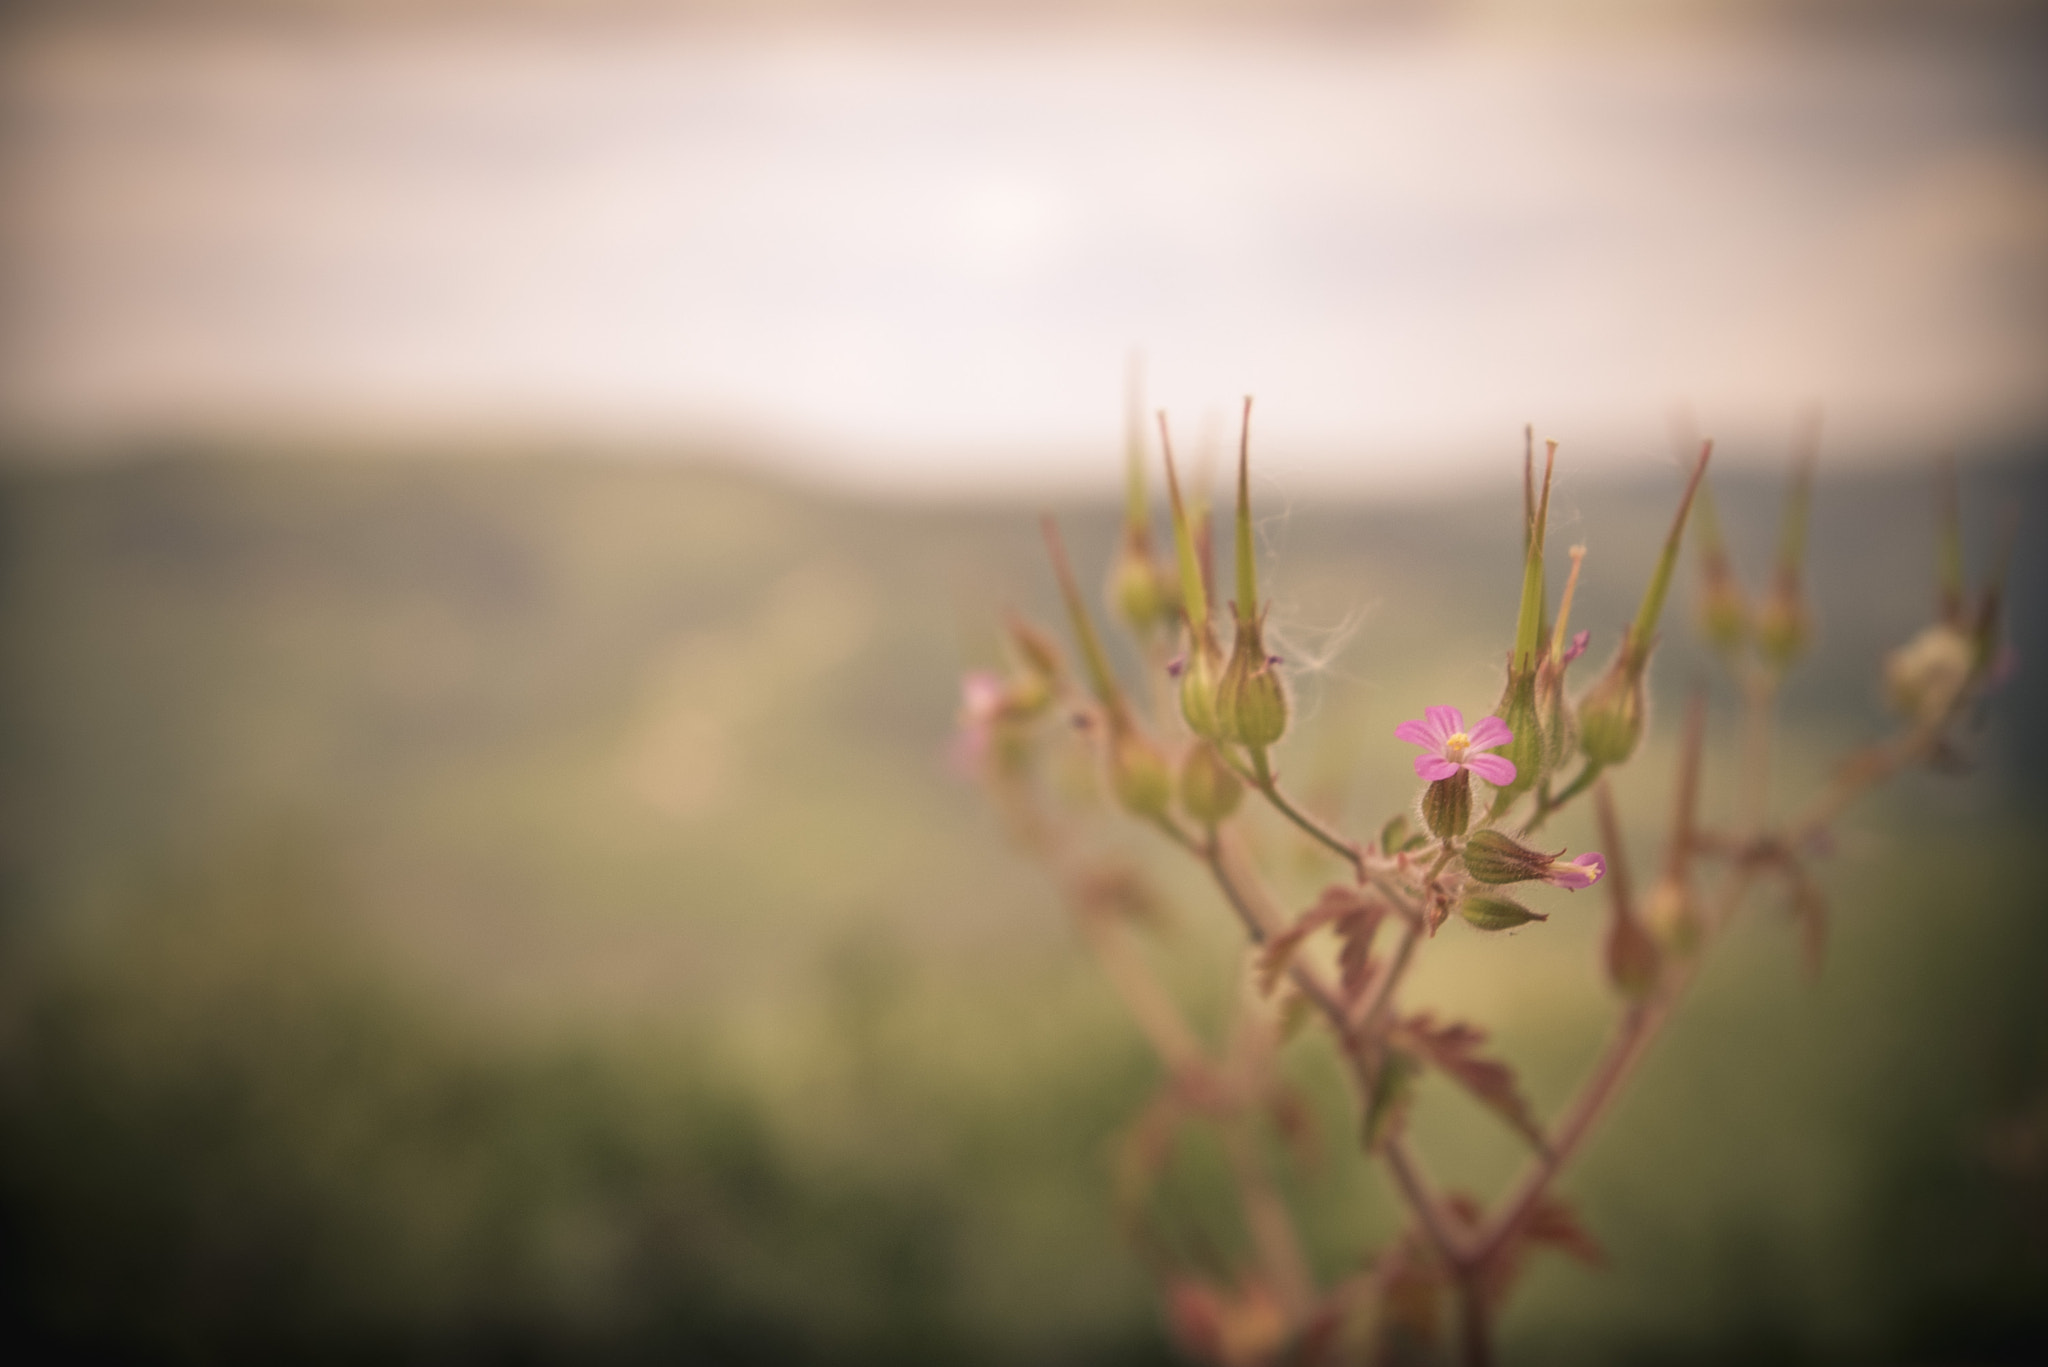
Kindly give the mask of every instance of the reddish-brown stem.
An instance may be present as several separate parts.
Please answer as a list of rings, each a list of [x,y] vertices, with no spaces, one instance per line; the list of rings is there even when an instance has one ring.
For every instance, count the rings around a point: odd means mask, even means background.
[[[1282,927],[1277,912],[1257,879],[1243,869],[1241,856],[1223,828],[1210,843],[1205,862],[1255,944],[1261,944]],[[1421,1169],[1398,1134],[1385,1145],[1384,1153],[1396,1185],[1429,1240],[1447,1264],[1462,1267],[1468,1261]],[[1342,1050],[1357,1064],[1360,1038],[1348,1020],[1341,996],[1314,970],[1297,959],[1289,965],[1289,976],[1306,998],[1325,1016]]]
[[[1468,1272],[1460,1277],[1456,1284],[1459,1320],[1459,1354],[1462,1367],[1490,1367],[1494,1359],[1492,1339],[1491,1307],[1488,1303],[1482,1273]]]
[[[1224,1145],[1239,1188],[1247,1228],[1265,1274],[1291,1323],[1304,1322],[1315,1301],[1315,1284],[1287,1206],[1275,1190],[1256,1149],[1250,1126],[1240,1116],[1221,1126]]]
[[[1628,859],[1623,834],[1615,807],[1610,782],[1603,776],[1596,784],[1594,791],[1596,817],[1607,862],[1607,871],[1602,881],[1608,885],[1608,892],[1623,918],[1634,919],[1634,905]]]
[[[1443,1203],[1401,1135],[1397,1134],[1387,1139],[1382,1148],[1382,1156],[1398,1190],[1409,1207],[1424,1235],[1443,1262],[1460,1276],[1474,1262],[1468,1250],[1449,1224]]]
[[[1103,915],[1077,908],[1076,921],[1125,1007],[1171,1073],[1179,1078],[1209,1067],[1208,1055],[1178,1006],[1144,962],[1126,929]]]
[[[1674,808],[1673,828],[1666,854],[1666,877],[1674,881],[1683,879],[1689,867],[1694,845],[1706,722],[1706,699],[1703,691],[1695,690],[1688,704]]]

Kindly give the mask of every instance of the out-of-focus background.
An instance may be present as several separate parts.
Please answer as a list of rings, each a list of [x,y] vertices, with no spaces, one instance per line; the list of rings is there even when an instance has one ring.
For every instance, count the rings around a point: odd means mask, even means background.
[[[134,3],[12,6],[0,26],[0,1350],[14,1361],[539,1360],[1150,1362],[1171,1356],[1146,1279],[1109,1215],[1112,1139],[1157,1077],[1050,891],[946,757],[960,670],[994,661],[998,610],[1051,611],[1033,515],[1054,508],[1095,583],[1113,537],[1128,353],[1180,424],[1191,468],[1216,460],[1238,395],[1257,393],[1260,539],[1303,714],[1280,762],[1362,832],[1415,796],[1395,723],[1435,701],[1487,708],[1514,613],[1522,422],[1563,441],[1558,542],[1591,545],[1579,615],[1603,655],[1639,593],[1693,433],[1716,435],[1719,508],[1751,587],[1760,586],[1801,415],[1825,415],[1811,570],[1822,636],[1784,698],[1786,802],[1885,722],[1877,668],[1933,606],[1932,454],[1959,456],[1974,572],[2019,509],[2010,610],[2019,668],[1972,735],[1966,772],[1915,778],[1851,815],[1827,869],[1836,933],[1816,983],[1772,899],[1731,940],[1569,1185],[1612,1266],[1542,1265],[1503,1325],[1510,1361],[2023,1362],[2048,1349],[2048,909],[2041,892],[2048,517],[2048,33],[2028,6],[1988,4],[1191,4]],[[1549,923],[1499,938],[1452,926],[1431,945],[1415,993],[1488,1024],[1547,1111],[1604,1032],[1597,901],[1552,894]],[[1334,1157],[1288,1179],[1324,1273],[1352,1269],[1394,1220],[1387,1194],[1345,1154],[1352,1117],[1315,1044],[1292,1046]],[[1224,1015],[1237,950],[1222,908],[1160,862],[1177,899],[1159,960],[1209,1024]],[[1676,619],[1657,667],[1656,732],[1622,789],[1645,863],[1669,787],[1670,716],[1713,664]],[[1457,1097],[1427,1093],[1415,1121],[1449,1182],[1494,1190],[1518,1153]],[[1202,1239],[1238,1239],[1198,1151],[1171,1178]],[[1315,857],[1264,828],[1265,851],[1311,890]]]

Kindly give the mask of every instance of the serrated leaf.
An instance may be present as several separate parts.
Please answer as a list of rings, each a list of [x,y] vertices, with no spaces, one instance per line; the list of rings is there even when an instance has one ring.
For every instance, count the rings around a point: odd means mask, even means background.
[[[1551,1247],[1588,1266],[1599,1268],[1606,1265],[1606,1255],[1598,1242],[1583,1226],[1570,1206],[1556,1195],[1546,1194],[1540,1198],[1523,1219],[1520,1236],[1529,1243]]]
[[[1313,1114],[1301,1092],[1281,1084],[1267,1098],[1268,1114],[1276,1130],[1304,1169],[1313,1169],[1319,1165],[1321,1153],[1320,1137],[1315,1126]]]
[[[1322,926],[1334,924],[1345,925],[1362,916],[1384,917],[1385,906],[1356,888],[1334,883],[1325,888],[1314,905],[1302,914],[1291,927],[1268,940],[1260,954],[1258,964],[1258,984],[1262,994],[1270,995],[1291,966],[1293,958],[1307,937]]]
[[[1546,1142],[1527,1100],[1521,1095],[1512,1069],[1502,1061],[1482,1056],[1480,1050],[1488,1037],[1482,1029],[1459,1021],[1439,1025],[1427,1012],[1400,1020],[1392,1034],[1397,1045],[1455,1080],[1477,1099],[1501,1117],[1540,1150]]]
[[[1435,1360],[1431,1351],[1439,1341],[1445,1296],[1448,1289],[1446,1275],[1437,1260],[1413,1238],[1405,1238],[1381,1255],[1375,1278],[1382,1287],[1375,1362],[1411,1361],[1419,1352],[1427,1360]]]
[[[1169,919],[1162,898],[1138,870],[1126,864],[1103,863],[1084,870],[1075,878],[1072,893],[1082,912],[1122,920],[1156,931],[1168,929]]]
[[[1339,960],[1341,989],[1348,1002],[1355,1002],[1373,975],[1372,947],[1380,927],[1390,913],[1386,904],[1375,900],[1367,900],[1337,919],[1336,931],[1341,941]]]
[[[1522,1217],[1486,1267],[1484,1282],[1488,1299],[1497,1304],[1503,1303],[1522,1273],[1528,1252],[1546,1246],[1593,1268],[1606,1266],[1605,1252],[1580,1223],[1570,1207],[1554,1194],[1544,1193]]]
[[[1188,1115],[1185,1108],[1174,1094],[1167,1092],[1154,1097],[1127,1128],[1118,1146],[1115,1168],[1116,1203],[1126,1220],[1135,1218],[1170,1157],[1177,1132]]]

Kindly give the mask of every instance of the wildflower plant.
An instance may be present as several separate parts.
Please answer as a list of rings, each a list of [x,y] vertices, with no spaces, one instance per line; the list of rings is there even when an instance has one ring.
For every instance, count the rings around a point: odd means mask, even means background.
[[[1911,766],[1951,761],[1980,699],[2011,667],[2000,638],[2007,543],[1988,582],[1972,593],[1964,582],[1952,469],[1944,465],[1935,620],[1885,662],[1884,687],[1901,719],[1895,733],[1849,755],[1821,791],[1774,819],[1769,787],[1775,693],[1813,638],[1803,574],[1814,443],[1801,443],[1768,592],[1754,600],[1742,589],[1705,482],[1712,443],[1698,451],[1634,618],[1593,680],[1577,687],[1569,673],[1590,642],[1569,620],[1585,548],[1576,546],[1552,616],[1546,531],[1557,445],[1524,456],[1524,571],[1499,703],[1481,718],[1429,699],[1386,740],[1414,744],[1417,790],[1387,799],[1395,814],[1367,837],[1341,830],[1284,787],[1276,757],[1293,713],[1283,663],[1266,648],[1249,488],[1249,398],[1235,479],[1234,598],[1216,603],[1206,511],[1184,499],[1164,414],[1158,418],[1174,564],[1154,556],[1141,424],[1131,425],[1127,509],[1107,588],[1111,616],[1128,631],[1146,679],[1119,678],[1052,519],[1043,528],[1079,670],[1042,627],[1009,619],[1010,671],[967,676],[959,753],[1063,891],[1082,934],[1163,1066],[1165,1081],[1126,1135],[1119,1197],[1129,1235],[1160,1279],[1165,1315],[1185,1352],[1218,1365],[1492,1359],[1495,1324],[1532,1254],[1556,1253],[1598,1265],[1602,1251],[1557,1186],[1679,1004],[1707,955],[1760,890],[1784,890],[1813,969],[1825,944],[1827,904],[1812,868],[1838,815],[1860,795]],[[1522,900],[1533,887],[1586,893],[1604,905],[1603,975],[1615,1001],[1613,1031],[1562,1108],[1542,1116],[1478,1027],[1412,1004],[1403,989],[1410,970],[1453,916],[1481,934],[1538,926],[1548,915]],[[1700,625],[1743,699],[1736,810],[1714,824],[1700,810],[1708,711],[1699,691],[1686,709],[1667,834],[1646,893],[1633,876],[1615,796],[1647,728],[1647,684],[1672,580],[1696,510]],[[1293,1028],[1317,1021],[1355,1094],[1357,1147],[1382,1169],[1404,1215],[1396,1235],[1332,1281],[1314,1274],[1264,1132],[1305,1140],[1308,1112],[1275,1063]],[[1103,812],[1049,779],[1050,756],[1079,737],[1117,810],[1197,865],[1248,941],[1244,991],[1223,1047],[1208,1045],[1145,956],[1141,934],[1156,922],[1162,898],[1136,865],[1107,854],[1087,829]],[[1521,1177],[1489,1200],[1440,1186],[1408,1131],[1409,1100],[1432,1074],[1469,1093],[1528,1147]],[[1220,1139],[1242,1213],[1242,1254],[1176,1255],[1146,1228],[1147,1197],[1180,1131],[1205,1126]],[[1305,906],[1285,906],[1244,827],[1254,806],[1273,810],[1327,858],[1331,881]],[[1572,852],[1541,837],[1552,817],[1589,800],[1603,849]]]

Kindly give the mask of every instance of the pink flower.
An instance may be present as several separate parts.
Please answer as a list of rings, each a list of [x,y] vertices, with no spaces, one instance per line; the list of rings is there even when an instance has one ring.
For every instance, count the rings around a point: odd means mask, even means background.
[[[1470,769],[1491,784],[1501,788],[1514,782],[1517,767],[1504,757],[1476,752],[1506,745],[1515,738],[1510,728],[1496,717],[1488,716],[1467,732],[1461,710],[1454,707],[1426,707],[1424,719],[1404,722],[1394,730],[1397,738],[1423,746],[1428,752],[1416,758],[1415,769],[1419,777],[1432,782],[1452,777],[1463,769]]]
[[[1587,649],[1590,638],[1590,629],[1580,631],[1573,636],[1561,655],[1560,664],[1567,665],[1579,658]]]
[[[1596,852],[1587,852],[1570,861],[1553,860],[1541,878],[1544,882],[1573,891],[1589,886],[1605,875],[1606,867],[1604,856]]]
[[[955,770],[965,776],[972,776],[980,771],[990,752],[994,727],[1007,702],[1007,688],[1001,676],[989,671],[970,671],[962,677],[962,704],[957,731],[950,752],[950,758]]]

